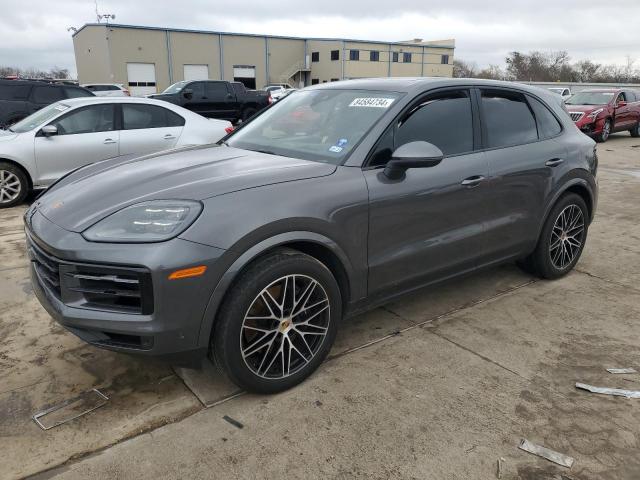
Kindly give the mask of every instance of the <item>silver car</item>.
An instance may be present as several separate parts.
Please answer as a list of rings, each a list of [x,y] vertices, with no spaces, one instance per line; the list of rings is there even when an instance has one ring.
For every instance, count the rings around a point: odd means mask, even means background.
[[[72,170],[90,163],[115,157],[147,154],[180,146],[214,143],[231,131],[233,126],[227,121],[208,119],[181,107],[157,100],[137,98],[103,98],[90,97],[64,100],[50,105],[5,130],[0,130],[0,209],[21,203],[31,189],[45,188]]]

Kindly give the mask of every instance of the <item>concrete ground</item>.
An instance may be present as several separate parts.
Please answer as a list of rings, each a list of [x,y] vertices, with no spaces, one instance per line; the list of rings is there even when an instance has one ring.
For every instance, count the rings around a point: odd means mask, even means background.
[[[582,258],[575,271],[557,282],[539,281],[509,265],[415,293],[344,324],[330,359],[309,380],[288,392],[271,396],[239,394],[222,379],[100,350],[86,345],[56,325],[40,307],[29,288],[21,225],[22,208],[0,211],[0,479],[33,475],[37,478],[382,478],[496,479],[496,460],[504,458],[502,479],[640,479],[640,400],[598,395],[575,389],[575,382],[640,390],[640,375],[610,375],[606,367],[640,367],[640,140],[621,133],[600,147],[600,205]],[[108,404],[83,417],[47,431],[40,430],[30,418],[37,411],[97,386],[110,397]],[[570,470],[517,449],[521,437],[576,458]],[[224,415],[239,421],[243,429],[223,420]]]

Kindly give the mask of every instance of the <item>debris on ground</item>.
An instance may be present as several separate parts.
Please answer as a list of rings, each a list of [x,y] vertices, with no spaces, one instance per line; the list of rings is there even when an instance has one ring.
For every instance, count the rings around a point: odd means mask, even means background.
[[[244,429],[244,425],[240,422],[226,415],[222,417],[224,418],[223,419],[232,425],[240,429]]]
[[[95,388],[91,390],[46,409],[33,415],[32,418],[37,425],[44,430],[48,430],[55,427],[63,424],[89,413],[106,404],[109,398],[97,389]]]
[[[638,372],[633,368],[608,368],[607,371],[612,374],[633,374]]]
[[[571,468],[574,462],[574,458],[539,445],[534,444],[525,439],[522,439],[519,445],[520,449],[541,457],[542,457],[559,465]]]
[[[622,396],[628,398],[640,398],[640,391],[634,390],[628,390],[613,388],[602,387],[598,387],[586,384],[580,383],[575,383],[576,388],[577,388],[589,391],[593,393],[603,394],[617,396]]]
[[[502,477],[503,467],[505,460],[505,459],[501,457],[497,461],[497,470],[496,474],[498,479],[501,479]]]

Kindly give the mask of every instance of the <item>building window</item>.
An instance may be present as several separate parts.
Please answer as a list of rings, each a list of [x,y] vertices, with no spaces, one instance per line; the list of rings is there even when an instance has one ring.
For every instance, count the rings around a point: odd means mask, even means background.
[[[312,52],[312,62],[319,62],[320,58],[318,57],[320,56],[319,52]]]
[[[449,55],[442,55],[441,58],[441,64],[448,64],[449,62]]]
[[[337,78],[333,78],[332,77],[331,82],[335,82],[340,80]]]
[[[339,50],[332,50],[331,53],[331,59],[332,61],[339,60]]]
[[[411,63],[412,61],[412,54],[409,52],[404,52],[403,55],[403,63]]]
[[[358,61],[359,59],[359,50],[350,50],[350,58],[348,58],[352,61]]]
[[[312,79],[311,82],[312,85],[316,85],[319,84],[319,79],[315,78],[316,79]]]
[[[379,51],[370,51],[370,61],[375,62],[379,61]]]
[[[399,60],[399,53],[394,51],[393,53],[392,51],[392,61],[394,62],[398,62]]]

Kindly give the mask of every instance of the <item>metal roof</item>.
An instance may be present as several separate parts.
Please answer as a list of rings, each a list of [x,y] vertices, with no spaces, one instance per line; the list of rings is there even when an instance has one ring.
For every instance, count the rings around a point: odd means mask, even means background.
[[[97,23],[86,23],[71,36],[74,37],[78,35],[84,28],[97,26],[101,27],[161,31],[189,33],[224,35],[266,38],[273,38],[297,40],[330,41],[361,43],[370,43],[388,45],[406,46],[422,48],[437,48],[450,50],[455,49],[455,45],[433,45],[426,43],[421,44],[400,42],[389,42],[374,40],[366,40],[339,38],[305,37],[284,36],[278,35],[256,34],[230,32],[212,31],[192,29],[188,29],[134,25]]]

